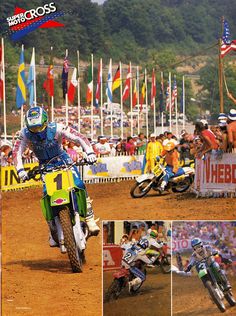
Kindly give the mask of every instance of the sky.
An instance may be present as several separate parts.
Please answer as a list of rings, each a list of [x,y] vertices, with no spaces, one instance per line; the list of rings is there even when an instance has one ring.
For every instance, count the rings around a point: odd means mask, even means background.
[[[91,0],[91,2],[95,2],[101,4],[106,0]]]

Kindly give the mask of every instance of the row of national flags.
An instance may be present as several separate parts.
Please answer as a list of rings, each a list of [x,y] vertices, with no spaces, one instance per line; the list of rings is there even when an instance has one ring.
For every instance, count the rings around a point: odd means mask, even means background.
[[[17,108],[21,108],[26,102],[27,92],[29,99],[29,105],[32,106],[36,103],[36,82],[35,59],[35,52],[33,47],[31,60],[27,79],[25,73],[24,50],[23,45],[20,55],[17,79],[16,98],[16,102]],[[136,78],[132,78],[131,64],[129,66],[123,87],[121,90],[121,95],[122,101],[129,100],[132,89],[132,106],[134,107],[138,101],[138,90],[140,93],[140,102],[141,108],[145,101],[147,90],[147,83],[144,79],[141,85],[141,89],[139,90],[137,75]],[[62,83],[63,98],[65,98],[67,93],[69,102],[73,104],[75,98],[78,82],[77,69],[74,67],[72,75],[69,85],[68,83],[69,67],[68,54],[66,53],[63,64],[61,77]],[[160,86],[159,100],[160,104],[160,112],[164,111],[164,96],[166,101],[166,110],[170,110],[170,107],[174,108],[175,100],[178,98],[176,78],[174,80],[172,88],[168,82],[166,92],[164,92],[164,83],[162,75]],[[113,79],[112,76],[112,64],[110,60],[106,85],[106,92],[108,104],[113,102],[113,92],[121,87],[123,80],[121,77],[121,65],[118,66]],[[231,51],[236,51],[236,40],[231,40],[229,24],[225,19],[223,22],[223,32],[221,40],[220,55],[222,58]],[[43,86],[49,97],[54,97],[54,81],[53,60],[51,56],[47,73]],[[102,60],[100,60],[96,84],[96,88],[94,102],[97,108],[99,105],[102,81]],[[93,81],[92,66],[90,65],[88,69],[88,80],[86,98],[87,103],[90,103],[92,99]],[[151,108],[154,108],[157,92],[155,72],[153,68],[152,75],[152,79],[150,96],[151,102]],[[0,52],[0,101],[3,101],[3,63],[2,59],[3,53],[3,48],[1,43]],[[130,86],[133,82],[133,87]],[[170,91],[172,92],[170,97]]]

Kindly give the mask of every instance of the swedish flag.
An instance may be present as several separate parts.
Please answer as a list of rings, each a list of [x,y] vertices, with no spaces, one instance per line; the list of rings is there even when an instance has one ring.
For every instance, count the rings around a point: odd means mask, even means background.
[[[24,53],[23,49],[22,49],[20,57],[18,72],[17,83],[16,98],[16,102],[17,108],[21,108],[23,104],[27,103],[26,102],[26,85],[25,72],[24,57]]]

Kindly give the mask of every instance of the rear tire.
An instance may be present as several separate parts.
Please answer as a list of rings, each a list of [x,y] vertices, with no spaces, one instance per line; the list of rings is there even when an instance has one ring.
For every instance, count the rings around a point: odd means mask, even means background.
[[[172,187],[172,192],[177,193],[182,193],[188,190],[191,185],[191,181],[190,178],[186,178],[182,181],[181,181]]]
[[[206,281],[205,285],[211,297],[218,308],[221,312],[225,312],[226,310],[224,303],[223,303],[218,294],[217,294],[210,281],[208,281],[210,280]]]
[[[160,267],[163,274],[169,274],[171,271],[171,255],[169,254],[167,254],[160,263]]]
[[[232,293],[230,292],[225,293],[225,298],[230,305],[231,306],[235,306],[236,305],[236,301],[235,298],[234,298]]]
[[[130,193],[132,198],[140,198],[144,196],[151,190],[151,186],[146,189],[146,188],[151,181],[150,179],[146,179],[139,183],[137,181],[135,184],[131,189]]]
[[[122,290],[124,282],[125,282],[124,278],[119,278],[121,279],[114,279],[107,291],[104,298],[104,302],[109,302],[110,300],[114,300],[118,299],[119,296]]]
[[[62,228],[64,236],[65,247],[66,247],[71,266],[72,270],[72,272],[77,273],[82,272],[82,261],[79,255],[78,249],[77,249],[74,237],[72,223],[71,224],[70,212],[68,207],[65,207],[60,210],[59,215],[60,221]]]

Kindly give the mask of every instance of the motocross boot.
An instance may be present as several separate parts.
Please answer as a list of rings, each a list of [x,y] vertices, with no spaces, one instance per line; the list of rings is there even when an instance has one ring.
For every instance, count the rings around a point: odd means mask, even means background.
[[[163,191],[164,191],[167,184],[167,182],[163,180],[160,186],[160,190]]]
[[[54,218],[57,229],[59,243],[60,249],[63,254],[67,252],[64,242],[64,236],[61,225],[60,221],[57,215],[55,218]]]
[[[231,289],[231,285],[228,279],[225,274],[222,270],[220,270],[218,271],[221,281],[223,284],[225,291],[227,291]]]
[[[95,220],[94,217],[94,213],[92,207],[92,200],[88,197],[86,198],[87,204],[87,215],[85,219],[87,225],[89,230],[90,235],[93,236],[97,236],[99,234],[100,230],[100,229],[96,223],[98,220],[99,222],[99,218]]]
[[[142,283],[142,279],[138,277],[136,277],[136,278],[128,282],[129,292],[131,292],[132,287],[135,286],[136,286]]]
[[[52,235],[52,231],[53,233],[55,232],[56,234],[56,229],[55,222],[51,220],[52,221],[47,221],[47,222],[49,229],[49,246],[52,247],[59,247],[59,245],[57,241],[55,240],[54,239]]]

